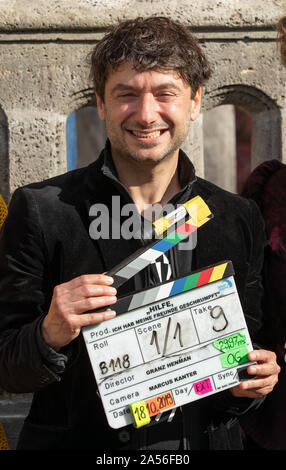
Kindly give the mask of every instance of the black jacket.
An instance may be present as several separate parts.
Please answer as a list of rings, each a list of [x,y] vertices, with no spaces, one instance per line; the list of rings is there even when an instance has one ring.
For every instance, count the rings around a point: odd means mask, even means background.
[[[35,392],[30,412],[25,422],[19,441],[18,449],[112,449],[177,448],[179,435],[180,446],[192,449],[217,448],[241,448],[238,421],[234,418],[256,404],[256,400],[233,398],[229,391],[222,392],[184,406],[183,412],[176,414],[172,425],[163,422],[136,430],[131,426],[118,430],[111,429],[107,423],[96,388],[96,384],[82,336],[80,336],[57,354],[42,341],[40,331],[40,324],[49,307],[54,287],[83,273],[101,273],[107,271],[143,245],[141,239],[93,240],[89,235],[90,218],[89,211],[92,204],[100,201],[110,207],[112,195],[121,195],[122,203],[131,202],[130,196],[117,179],[110,161],[110,151],[108,145],[97,161],[86,168],[76,170],[40,183],[32,184],[15,191],[9,209],[9,213],[0,235],[0,385],[9,392]],[[263,223],[255,203],[225,191],[202,179],[186,176],[186,168],[192,173],[193,167],[181,151],[181,178],[184,188],[171,202],[183,202],[199,194],[211,208],[214,218],[198,230],[198,240],[192,267],[188,263],[185,251],[175,252],[177,277],[190,272],[191,268],[201,268],[226,259],[232,260],[236,274],[235,279],[250,333],[254,337],[260,326],[260,301],[262,293],[260,280],[264,243]],[[134,290],[134,279],[118,290],[120,295]]]

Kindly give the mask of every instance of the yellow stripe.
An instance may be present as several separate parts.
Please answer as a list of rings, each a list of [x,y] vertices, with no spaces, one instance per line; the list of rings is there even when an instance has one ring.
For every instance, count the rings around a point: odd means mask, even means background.
[[[186,221],[186,224],[189,224],[194,226],[198,228],[200,227],[210,220],[210,219],[208,216],[207,218],[199,220],[199,221],[195,223],[193,220],[194,219],[188,219],[190,220]]]
[[[208,206],[200,196],[196,196],[188,201],[183,205],[189,214],[190,218],[186,223],[188,223],[197,227],[201,227],[204,224],[209,220],[210,220],[211,212]],[[163,217],[153,222],[155,229],[156,234],[160,235],[168,229],[172,224],[172,222]]]
[[[200,227],[210,220],[210,219],[208,216],[207,218],[199,220],[197,224],[198,229]]]
[[[226,269],[228,263],[224,263],[215,267],[209,280],[209,282],[213,282],[222,278]]]
[[[166,231],[169,226],[169,224],[165,217],[163,217],[159,219],[158,220],[153,222],[154,228],[155,226],[155,231],[157,235],[161,235],[164,231]]]
[[[185,207],[192,219],[193,224],[198,226],[199,227],[209,220],[210,219],[206,219],[211,215],[211,212],[209,208],[202,198],[199,196],[197,196],[188,201],[184,204]]]

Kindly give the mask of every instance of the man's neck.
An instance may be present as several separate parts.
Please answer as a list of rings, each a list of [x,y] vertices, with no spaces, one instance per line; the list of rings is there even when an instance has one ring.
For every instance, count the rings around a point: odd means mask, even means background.
[[[173,196],[178,193],[181,188],[179,183],[178,166],[178,152],[177,154],[156,164],[149,162],[128,161],[120,158],[116,158],[116,155],[112,155],[119,179],[127,188],[140,213],[143,213],[147,206],[158,204],[164,207]]]

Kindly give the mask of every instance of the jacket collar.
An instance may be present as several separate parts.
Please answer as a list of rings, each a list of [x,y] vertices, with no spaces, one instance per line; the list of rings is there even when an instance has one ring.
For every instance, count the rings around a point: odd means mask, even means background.
[[[110,141],[107,139],[105,147],[100,154],[97,160],[88,167],[87,180],[87,184],[92,193],[98,186],[98,181],[106,178],[111,183],[115,184],[116,187],[121,189],[131,197],[127,189],[120,181],[114,164],[112,158]],[[178,200],[183,193],[192,186],[192,185],[197,179],[195,172],[195,169],[192,163],[185,153],[180,148],[179,159],[179,178],[182,190],[176,195],[174,199]]]
[[[92,204],[99,201],[103,203],[109,199],[112,195],[119,192],[127,202],[133,202],[127,189],[119,180],[111,155],[110,143],[108,140],[104,149],[99,156],[99,158],[87,168],[87,178],[88,194],[85,202],[88,214]],[[207,202],[212,193],[202,179],[196,177],[193,164],[184,152],[180,149],[179,160],[179,176],[182,188],[180,192],[174,196],[170,202],[173,204],[185,202],[192,197],[199,195]],[[134,252],[142,246],[141,240],[130,240],[126,242],[121,239],[114,239],[111,246],[110,240],[101,238],[96,241],[99,248],[107,271],[111,269],[121,262],[127,256]],[[214,225],[212,220],[198,230],[198,243],[196,251],[198,265],[204,265],[204,252],[203,247],[209,243],[208,232],[209,224]],[[89,214],[87,219],[91,220]],[[112,223],[110,218],[110,224]]]

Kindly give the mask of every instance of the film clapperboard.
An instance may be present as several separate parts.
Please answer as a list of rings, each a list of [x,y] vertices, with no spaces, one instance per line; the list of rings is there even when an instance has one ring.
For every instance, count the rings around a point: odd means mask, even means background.
[[[83,335],[108,423],[113,428],[118,428],[131,424],[138,428],[149,423],[152,417],[160,413],[235,386],[247,377],[246,368],[252,363],[248,361],[248,354],[253,348],[236,288],[231,260],[222,262],[189,274],[120,298],[113,307],[118,315],[113,319],[82,328]],[[198,229],[212,218],[209,208],[198,195],[166,216],[152,223],[157,239],[144,249],[138,251],[107,273],[114,278],[114,287],[118,287],[165,253],[172,247],[188,237],[195,236]]]

